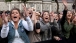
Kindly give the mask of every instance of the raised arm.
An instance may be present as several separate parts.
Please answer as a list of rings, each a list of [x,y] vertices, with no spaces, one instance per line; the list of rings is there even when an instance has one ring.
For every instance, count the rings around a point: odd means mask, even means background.
[[[64,23],[66,18],[67,10],[68,10],[67,7],[67,1],[66,0],[62,0],[63,2],[64,8],[63,12],[63,16],[60,22],[61,23],[61,27]]]
[[[9,30],[9,27],[8,18],[5,14],[5,12],[3,12],[2,15],[3,22],[3,26],[1,32],[1,36],[2,38],[6,38],[8,34]]]
[[[31,32],[32,30],[33,32],[34,27],[33,29],[33,25],[32,21],[29,16],[25,18],[27,19],[26,20],[28,24],[28,26]]]
[[[28,31],[33,31],[33,25],[32,21],[29,16],[29,11],[25,9],[27,8],[24,6],[24,3],[23,5],[24,9],[25,17],[26,22],[27,20],[28,27]]]

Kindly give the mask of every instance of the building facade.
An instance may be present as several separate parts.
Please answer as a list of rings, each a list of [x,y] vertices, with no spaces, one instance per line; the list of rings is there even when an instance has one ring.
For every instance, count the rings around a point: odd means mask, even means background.
[[[41,12],[46,10],[47,11],[51,11],[49,12],[54,11],[55,12],[57,8],[57,6],[55,2],[51,0],[29,0],[31,1],[27,1],[26,6],[26,7],[31,8],[29,7],[33,7],[37,10],[35,11]],[[5,0],[0,0],[0,10],[10,10],[14,7],[16,7],[20,9],[21,10],[23,10],[23,8],[21,4],[22,3],[17,2],[19,1],[13,0],[15,1],[5,3]],[[57,1],[59,2],[59,11],[63,11],[64,7],[62,1],[62,0]],[[71,10],[72,10],[73,0],[68,0],[68,9]]]

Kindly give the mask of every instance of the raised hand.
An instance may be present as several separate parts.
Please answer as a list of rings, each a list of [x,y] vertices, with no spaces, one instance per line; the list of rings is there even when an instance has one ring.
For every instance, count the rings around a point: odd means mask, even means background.
[[[22,3],[23,8],[26,12],[26,5],[25,7],[24,3]]]
[[[37,20],[38,22],[36,15],[39,13],[34,11],[35,12],[34,16],[35,14],[35,23],[37,23]]]
[[[65,7],[66,10],[67,8],[67,0],[62,0]]]
[[[36,12],[34,10],[31,18],[34,22],[35,24],[36,18]]]
[[[54,12],[51,12],[50,17],[50,22],[53,22],[54,20]]]
[[[4,24],[7,24],[8,22],[8,16],[6,16],[5,11],[2,13],[2,17]]]
[[[67,0],[62,0],[64,5],[67,6]]]
[[[23,2],[22,4],[24,12],[24,16],[27,16],[25,17],[29,16],[29,11],[27,10],[25,5],[24,4]]]
[[[33,10],[31,11],[35,11],[35,8],[34,7],[30,8]]]

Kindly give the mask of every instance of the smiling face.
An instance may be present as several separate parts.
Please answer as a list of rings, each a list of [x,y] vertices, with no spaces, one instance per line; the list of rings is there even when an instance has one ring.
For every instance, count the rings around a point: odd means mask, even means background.
[[[48,12],[44,12],[43,15],[43,19],[45,22],[49,22],[49,13]]]
[[[11,11],[11,18],[14,22],[18,22],[20,18],[20,14],[19,11],[14,9],[14,10]]]
[[[68,11],[66,17],[68,18],[66,19],[71,19],[72,17],[72,12],[70,11]]]

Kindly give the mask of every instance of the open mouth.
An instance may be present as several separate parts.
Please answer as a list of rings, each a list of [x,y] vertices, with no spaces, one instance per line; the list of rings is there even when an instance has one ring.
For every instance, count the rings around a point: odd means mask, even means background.
[[[71,17],[71,15],[68,15],[68,17]]]
[[[56,18],[55,20],[57,20]]]
[[[70,17],[72,15],[67,15]]]
[[[13,17],[16,18],[18,17]]]
[[[70,16],[69,14],[68,16]]]
[[[44,18],[47,19],[49,18]]]
[[[31,14],[33,13],[28,13]]]

